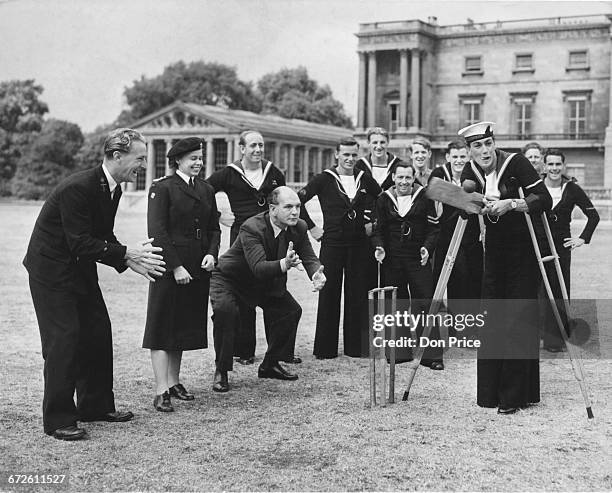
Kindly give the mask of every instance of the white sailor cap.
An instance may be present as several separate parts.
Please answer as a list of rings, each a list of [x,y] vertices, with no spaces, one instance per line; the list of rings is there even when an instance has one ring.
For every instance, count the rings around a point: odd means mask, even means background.
[[[467,126],[463,128],[458,131],[458,135],[463,137],[468,144],[475,141],[494,136],[493,131],[495,124],[494,122],[483,121]]]

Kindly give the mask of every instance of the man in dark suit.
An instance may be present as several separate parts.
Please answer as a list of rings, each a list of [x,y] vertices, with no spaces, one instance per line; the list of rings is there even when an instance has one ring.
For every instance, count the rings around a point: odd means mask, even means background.
[[[268,349],[258,372],[259,378],[274,378],[282,380],[296,380],[298,376],[286,371],[278,362],[287,358],[287,341],[297,329],[302,310],[300,306],[286,289],[287,270],[303,264],[313,283],[314,291],[320,290],[325,283],[323,268],[313,251],[308,236],[306,223],[299,219],[301,204],[297,194],[288,187],[282,186],[273,190],[269,197],[269,212],[260,213],[244,222],[236,240],[225,254],[221,256],[211,278],[211,303],[213,308],[214,340],[216,355],[216,367],[213,390],[219,392],[227,392],[229,388],[227,373],[233,369],[233,350],[236,331],[240,324],[240,303],[253,307],[260,306],[263,310],[268,340]]]
[[[101,166],[71,175],[53,190],[43,206],[35,225],[23,263],[29,274],[29,284],[40,330],[44,368],[43,426],[46,433],[61,440],[78,440],[86,435],[85,430],[76,426],[76,421],[128,421],[134,417],[131,412],[116,412],[113,393],[112,340],[110,320],[98,283],[96,262],[104,263],[122,272],[129,268],[152,281],[165,270],[160,248],[151,246],[152,238],[136,246],[125,246],[119,243],[113,232],[115,216],[121,192],[121,183],[135,181],[139,170],[145,168],[147,151],[144,138],[134,130],[122,128],[111,131],[104,143],[104,158]],[[73,397],[76,389],[76,407]]]

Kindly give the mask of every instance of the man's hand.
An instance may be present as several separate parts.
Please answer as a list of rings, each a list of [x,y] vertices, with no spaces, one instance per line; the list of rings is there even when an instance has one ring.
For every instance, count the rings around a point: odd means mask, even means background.
[[[209,272],[213,270],[215,264],[215,260],[213,256],[213,255],[209,254],[205,255],[201,264],[201,268]]]
[[[491,216],[501,216],[512,210],[512,199],[502,199],[498,200],[492,199],[485,197],[485,205],[482,210],[482,214],[487,214]]]
[[[424,266],[427,264],[429,258],[429,254],[428,250],[424,247],[421,247],[420,250],[421,261],[421,265]]]
[[[323,229],[317,226],[315,226],[309,230],[311,235],[316,241],[320,241],[324,233]]]
[[[572,250],[581,246],[585,244],[585,240],[581,238],[577,237],[571,237],[567,238],[564,238],[564,242],[563,246],[566,248],[570,248]]]
[[[129,259],[126,262],[126,266],[135,272],[141,275],[151,282],[155,282],[154,276],[159,277],[165,272],[165,268],[162,266],[156,266],[153,268],[144,264],[139,263]]]
[[[324,286],[326,282],[326,277],[323,272],[324,271],[324,267],[322,264],[317,271],[313,274],[312,278],[313,288],[313,292],[316,292],[321,290]]]
[[[139,243],[135,246],[127,246],[126,253],[124,257],[126,261],[129,260],[133,261],[142,265],[159,266],[164,266],[163,256],[158,253],[162,252],[162,247],[157,247],[152,245],[153,237]]]
[[[189,283],[189,282],[194,279],[192,277],[186,269],[182,266],[177,266],[173,271],[174,277],[177,284],[184,285]]]
[[[377,246],[374,253],[375,258],[379,263],[383,262],[386,256],[386,253],[383,247],[379,246]]]
[[[288,245],[287,253],[285,259],[285,264],[288,270],[293,267],[295,267],[299,269],[302,263],[301,259],[300,259],[298,254],[295,252],[293,243],[291,240]]]

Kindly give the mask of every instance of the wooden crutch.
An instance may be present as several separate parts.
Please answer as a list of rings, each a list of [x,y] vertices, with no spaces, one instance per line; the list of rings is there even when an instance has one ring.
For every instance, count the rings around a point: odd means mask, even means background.
[[[467,220],[459,215],[447,252],[444,262],[433,296],[429,311],[429,315],[438,313],[443,302],[444,295],[456,258],[466,228]],[[409,370],[407,386],[402,399],[405,402],[408,398],[410,389],[421,361],[425,348],[418,345],[412,359],[408,366]],[[428,338],[431,332],[431,326],[426,324],[421,337]]]
[[[543,211],[541,215],[544,228],[551,255],[542,257],[541,253],[531,218],[528,212],[524,212],[525,216],[532,241],[545,288],[550,302],[553,313],[568,352],[575,377],[579,384],[584,400],[588,418],[591,419],[594,417],[586,384],[582,360],[579,355],[575,346],[570,342],[568,333],[560,314],[549,281],[544,264],[551,261],[554,263],[563,298],[565,310],[569,323],[569,299],[562,272],[558,255],[547,218]],[[519,187],[519,197],[524,200],[524,191]]]

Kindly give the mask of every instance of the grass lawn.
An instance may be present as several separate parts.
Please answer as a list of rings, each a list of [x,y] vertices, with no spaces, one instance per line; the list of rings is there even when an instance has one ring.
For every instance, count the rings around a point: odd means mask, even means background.
[[[568,359],[546,359],[541,362],[541,403],[511,416],[498,416],[494,410],[476,407],[476,364],[474,359],[447,359],[445,371],[419,370],[408,401],[370,411],[368,404],[368,361],[343,357],[319,362],[312,355],[317,300],[304,273],[290,271],[289,288],[303,308],[296,353],[304,359],[297,383],[257,379],[257,365],[237,368],[230,376],[231,392],[217,395],[211,389],[214,362],[212,327],[209,323],[209,349],[185,353],[182,374],[186,387],[197,394],[194,402],[173,401],[176,413],[157,413],[152,406],[154,385],[148,350],[141,349],[147,298],[147,283],[131,271],[120,275],[103,265],[99,268],[101,284],[113,324],[116,408],[132,410],[136,416],[132,422],[120,424],[85,423],[91,439],[72,443],[55,440],[43,434],[41,414],[43,362],[37,325],[21,260],[40,204],[0,203],[0,234],[4,251],[0,261],[0,316],[2,391],[2,408],[0,414],[1,491],[37,489],[7,484],[7,474],[68,474],[69,485],[59,489],[72,491],[143,490],[159,491],[244,490],[612,490],[612,365],[609,359],[588,359],[584,363],[596,418],[587,421],[582,399]],[[574,252],[571,294],[576,298],[612,298],[611,226],[603,224],[596,232],[592,243]],[[116,223],[117,237],[129,243],[146,237],[145,214],[120,210]],[[396,387],[399,400],[405,381],[406,369],[399,365]],[[258,364],[265,350],[263,331],[259,323]],[[610,332],[610,317],[600,321],[600,330]]]

